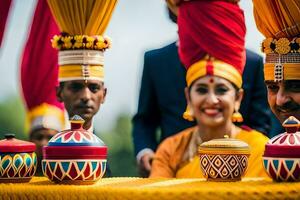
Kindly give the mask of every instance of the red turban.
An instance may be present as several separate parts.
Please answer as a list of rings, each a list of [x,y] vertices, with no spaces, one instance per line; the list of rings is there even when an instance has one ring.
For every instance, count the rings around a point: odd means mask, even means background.
[[[0,46],[1,48],[1,44],[2,40],[5,30],[7,20],[12,1],[10,0],[6,0],[1,2],[0,11]]]
[[[60,131],[64,126],[64,108],[62,103],[58,102],[56,95],[56,87],[58,84],[58,74],[57,51],[52,48],[49,44],[51,39],[54,34],[58,34],[59,30],[52,16],[46,0],[39,0],[35,12],[30,32],[23,54],[21,65],[21,83],[23,95],[27,106],[27,126],[32,130],[40,128],[48,128]]]
[[[246,30],[243,11],[239,7],[237,4],[224,1],[202,0],[195,0],[193,1],[183,2],[180,4],[178,17],[179,37],[179,55],[181,60],[187,69],[204,59],[206,63],[198,64],[198,68],[207,68],[201,73],[197,72],[197,75],[195,76],[196,69],[193,69],[193,75],[189,74],[189,69],[187,75],[187,81],[188,85],[198,78],[207,74],[220,76],[225,78],[232,82],[240,88],[242,81],[241,77],[245,63],[245,46],[244,48]],[[215,59],[213,60],[209,60],[204,58],[206,54]]]

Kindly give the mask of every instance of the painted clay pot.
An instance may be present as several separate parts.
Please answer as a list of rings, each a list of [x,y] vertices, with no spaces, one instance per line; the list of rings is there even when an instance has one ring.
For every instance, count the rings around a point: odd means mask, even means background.
[[[275,181],[300,181],[300,133],[298,130],[300,126],[300,122],[294,117],[292,116],[285,120],[282,125],[286,130],[286,132],[276,136],[269,140],[265,147],[265,151],[263,157],[263,161],[264,167],[269,176]]]
[[[34,175],[36,171],[37,165],[37,160],[35,150],[37,146],[33,143],[16,139],[14,134],[5,134],[5,139],[0,141],[0,183],[14,183],[29,182]]]
[[[42,166],[43,174],[53,182],[67,184],[92,184],[102,178],[105,173],[106,168],[107,148],[105,144],[95,135],[87,131],[82,128],[84,121],[81,117],[75,115],[71,120],[71,129],[60,132],[51,138],[47,146],[43,147],[43,155]]]
[[[242,176],[244,175],[248,165],[248,159],[250,155],[250,149],[247,143],[240,140],[228,138],[228,136],[223,137],[225,138],[219,139],[214,139],[203,143],[199,146],[198,151],[200,158],[200,166],[204,176],[208,181],[237,181],[241,180]]]

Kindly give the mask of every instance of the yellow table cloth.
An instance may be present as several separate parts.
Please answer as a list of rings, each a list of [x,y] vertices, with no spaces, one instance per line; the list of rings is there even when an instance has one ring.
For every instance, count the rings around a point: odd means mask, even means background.
[[[276,183],[269,179],[250,179],[245,178],[239,182],[209,182],[203,179],[153,179],[131,178],[103,178],[93,185],[64,185],[54,184],[44,177],[35,177],[28,183],[21,183],[17,184],[5,183],[0,184],[0,200],[15,199],[52,199],[56,200],[67,199],[95,199],[116,200],[118,199],[127,200],[154,199],[169,200],[180,199],[184,200],[201,199],[230,199],[228,200],[242,199],[300,199],[300,182],[296,183]]]

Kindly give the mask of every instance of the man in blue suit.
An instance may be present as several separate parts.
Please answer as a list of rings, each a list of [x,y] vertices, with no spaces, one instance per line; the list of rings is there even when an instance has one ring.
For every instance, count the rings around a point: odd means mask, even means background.
[[[164,139],[196,124],[186,120],[182,117],[187,105],[184,93],[186,72],[179,59],[176,41],[162,48],[146,52],[144,58],[144,66],[139,99],[138,110],[133,119],[133,139],[135,151],[137,158],[140,173],[143,177],[147,177],[151,167],[151,161],[158,144]],[[241,106],[240,111],[243,116],[244,120],[243,124],[266,134],[270,132],[272,114],[268,106],[265,87],[263,77],[263,62],[261,57],[254,53],[247,50],[247,59],[243,77],[244,97]],[[176,22],[176,17],[169,11],[169,15],[173,22]],[[160,127],[160,137],[157,136],[157,131]]]

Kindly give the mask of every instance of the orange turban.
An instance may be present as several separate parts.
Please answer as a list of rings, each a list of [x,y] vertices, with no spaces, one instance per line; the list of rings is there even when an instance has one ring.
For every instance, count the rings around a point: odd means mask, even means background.
[[[266,55],[266,61],[264,67],[265,80],[273,81],[292,80],[300,80],[300,0],[253,0],[254,10],[254,15],[257,27],[262,34],[266,37],[262,44],[262,50]]]

